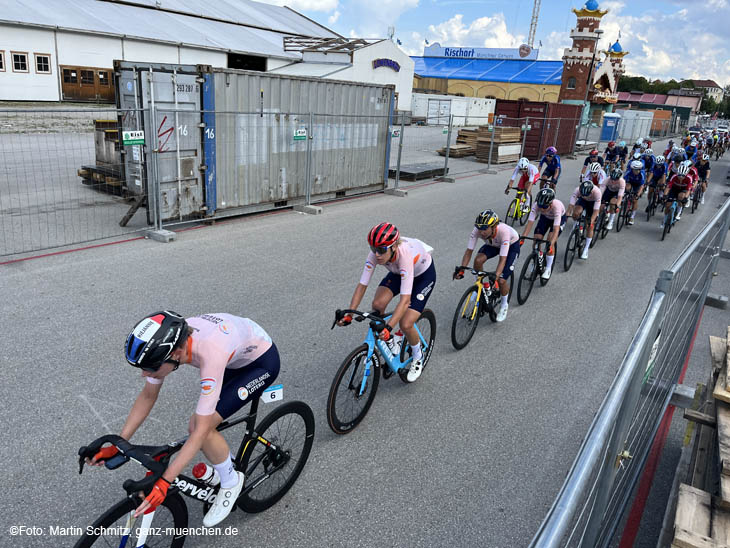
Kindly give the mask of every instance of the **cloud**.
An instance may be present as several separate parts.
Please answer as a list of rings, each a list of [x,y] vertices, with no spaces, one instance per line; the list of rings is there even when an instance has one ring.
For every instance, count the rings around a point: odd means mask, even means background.
[[[339,18],[341,14],[340,11],[336,11],[330,15],[328,19],[328,23],[331,25],[335,24]]]
[[[486,16],[475,19],[467,25],[463,22],[463,14],[456,14],[450,19],[436,25],[429,25],[427,38],[430,42],[437,41],[443,46],[450,45],[501,48],[517,47],[526,40],[524,35],[514,35],[507,31],[505,19],[501,12],[491,17]]]
[[[358,37],[373,38],[378,37],[382,38],[387,36],[388,27],[395,26],[397,31],[398,26],[396,22],[403,13],[418,7],[420,0],[347,0],[347,16],[351,21],[355,21],[357,26],[355,30]]]

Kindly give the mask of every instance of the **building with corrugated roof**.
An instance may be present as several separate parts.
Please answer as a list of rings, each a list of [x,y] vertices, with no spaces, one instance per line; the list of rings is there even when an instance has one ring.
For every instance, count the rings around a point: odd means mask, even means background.
[[[58,101],[63,100],[111,101],[114,97],[112,78],[113,60],[192,65],[201,64],[227,68],[269,71],[301,59],[301,52],[285,50],[284,37],[314,37],[340,39],[340,35],[289,8],[245,0],[219,0],[207,3],[191,0],[70,0],[51,2],[43,0],[6,0],[0,13],[0,100]]]
[[[446,94],[471,97],[557,102],[563,68],[563,61],[549,61],[537,60],[537,50],[525,51],[526,45],[519,49],[475,48],[442,48],[438,43],[424,49],[424,56],[412,56],[414,64],[413,92]]]

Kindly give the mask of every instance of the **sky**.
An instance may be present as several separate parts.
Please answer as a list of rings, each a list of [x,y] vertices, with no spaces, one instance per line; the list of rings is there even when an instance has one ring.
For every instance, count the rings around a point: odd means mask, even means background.
[[[386,38],[390,26],[395,27],[395,37],[402,42],[402,49],[410,55],[422,55],[425,40],[445,46],[515,48],[527,41],[534,0],[329,0],[263,0],[267,3],[287,5],[344,36],[364,38]],[[631,52],[624,59],[628,75],[643,76],[649,79],[712,79],[722,86],[730,85],[730,40],[725,38],[730,18],[730,0],[631,0],[599,0],[600,8],[609,10],[599,26],[605,31],[598,48],[605,49],[619,37],[623,50]],[[576,0],[542,0],[534,45],[541,41],[539,60],[561,60],[563,49],[571,45],[569,34],[577,21],[570,8],[581,8],[584,2]]]

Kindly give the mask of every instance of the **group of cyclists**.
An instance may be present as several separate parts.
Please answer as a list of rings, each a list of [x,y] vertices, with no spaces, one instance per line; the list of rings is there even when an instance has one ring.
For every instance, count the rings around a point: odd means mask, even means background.
[[[243,473],[235,469],[229,447],[215,427],[269,388],[278,375],[280,363],[277,347],[263,328],[250,319],[221,313],[202,314],[188,319],[167,309],[145,317],[130,331],[125,344],[126,361],[141,370],[145,383],[130,412],[120,435],[128,440],[145,421],[156,401],[164,379],[184,363],[200,369],[200,393],[197,408],[189,423],[190,434],[180,452],[138,508],[136,514],[148,513],[162,503],[171,484],[200,449],[204,452],[220,480],[219,492],[204,518],[205,526],[215,526],[229,514],[244,483]],[[602,155],[597,149],[590,150],[567,208],[554,192],[562,173],[560,158],[555,148],[550,146],[536,167],[526,158],[519,159],[505,190],[507,194],[517,181],[517,187],[532,198],[532,186],[540,184],[533,202],[524,209],[529,215],[521,235],[490,209],[478,213],[461,262],[452,275],[455,280],[463,277],[479,240],[483,241],[473,261],[473,269],[482,271],[486,260],[499,256],[495,272],[501,298],[495,321],[503,322],[508,314],[511,275],[522,246],[534,228],[533,240],[549,239],[546,267],[540,276],[550,279],[557,240],[569,216],[578,221],[585,211],[587,232],[581,259],[587,260],[599,210],[608,208],[608,230],[612,228],[616,214],[627,195],[635,196],[628,225],[633,223],[638,200],[647,188],[649,197],[685,205],[695,184],[706,190],[710,174],[709,149],[727,145],[727,138],[708,134],[705,138],[689,140],[685,147],[669,142],[667,149],[655,156],[650,139],[638,139],[630,151],[625,142],[610,142]],[[371,307],[380,315],[397,295],[399,303],[378,336],[385,341],[396,335],[408,339],[414,356],[407,374],[408,383],[418,379],[423,369],[423,357],[418,334],[414,327],[435,288],[436,272],[430,246],[419,240],[402,236],[394,224],[385,221],[373,227],[366,236],[370,251],[348,307],[357,310],[378,264],[389,270],[377,288]],[[118,454],[116,446],[103,447],[88,463],[98,465]],[[353,318],[346,315],[338,322],[342,327],[350,324]],[[676,219],[681,218],[682,206],[678,207]]]

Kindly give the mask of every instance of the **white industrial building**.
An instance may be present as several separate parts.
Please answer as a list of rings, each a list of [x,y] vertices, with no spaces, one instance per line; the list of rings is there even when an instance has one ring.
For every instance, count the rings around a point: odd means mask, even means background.
[[[112,70],[114,60],[189,65],[210,65],[214,67],[267,71],[301,62],[304,54],[301,47],[287,48],[284,40],[311,39],[320,42],[335,39],[340,43],[351,41],[289,8],[245,0],[218,0],[208,3],[197,0],[5,0],[0,11],[0,101],[114,101]],[[350,70],[332,77],[341,80],[374,82],[394,85],[409,105],[413,74],[413,62],[391,42],[386,40],[368,45],[354,52],[349,61]],[[395,61],[406,70],[395,71],[391,62],[374,68],[373,62],[378,56]]]

